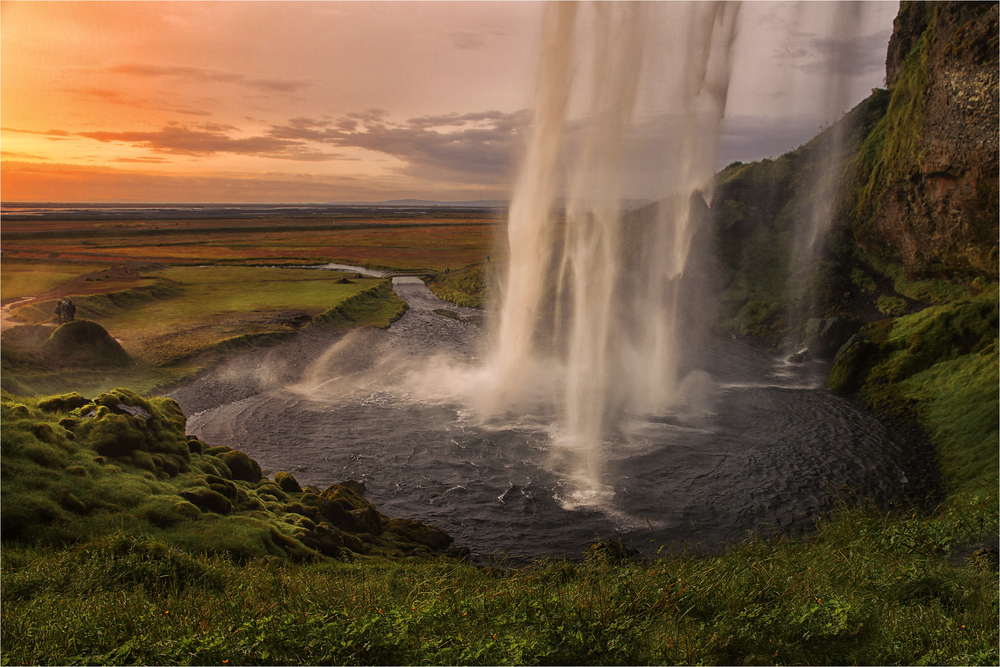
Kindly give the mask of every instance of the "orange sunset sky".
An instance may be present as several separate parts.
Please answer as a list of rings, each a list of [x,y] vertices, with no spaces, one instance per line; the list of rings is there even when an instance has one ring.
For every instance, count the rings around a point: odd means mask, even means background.
[[[402,198],[457,200],[506,198],[529,129],[544,6],[532,2],[13,2],[0,3],[2,57],[0,79],[0,197],[3,201],[102,202],[298,202],[375,201]],[[837,3],[750,3],[743,3],[719,165],[777,155],[804,142],[883,83],[885,52],[898,3],[865,2],[846,28],[835,20]],[[831,79],[839,93],[831,98]]]

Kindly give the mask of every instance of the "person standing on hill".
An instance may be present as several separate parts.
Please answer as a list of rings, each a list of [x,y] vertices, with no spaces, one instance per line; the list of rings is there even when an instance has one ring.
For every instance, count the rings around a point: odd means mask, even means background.
[[[55,312],[57,319],[57,324],[60,325],[63,323],[64,311],[64,303],[61,301],[57,303],[55,308]]]
[[[64,310],[65,318],[66,322],[71,322],[75,320],[76,307],[70,299],[64,304]]]

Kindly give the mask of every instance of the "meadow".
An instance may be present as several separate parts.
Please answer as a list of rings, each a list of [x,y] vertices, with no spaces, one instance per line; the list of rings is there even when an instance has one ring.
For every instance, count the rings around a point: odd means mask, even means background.
[[[25,260],[33,262],[66,263],[120,263],[129,262],[177,264],[314,264],[332,262],[405,270],[458,268],[484,259],[494,249],[498,221],[485,215],[457,218],[429,215],[402,220],[370,218],[348,220],[281,218],[266,221],[256,220],[167,221],[159,220],[96,223],[92,221],[47,221],[4,223],[4,260]]]
[[[99,323],[120,344],[136,363],[112,371],[61,367],[50,360],[39,362],[31,346],[49,332],[45,329],[5,335],[4,388],[21,393],[101,392],[122,384],[147,392],[180,383],[235,349],[275,343],[308,326],[343,329],[353,326],[385,326],[401,315],[406,305],[390,292],[367,302],[362,296],[376,290],[378,279],[346,273],[292,268],[333,262],[389,270],[443,271],[482,261],[495,247],[496,221],[487,214],[445,214],[372,217],[329,217],[211,220],[5,220],[2,283],[6,322],[46,327],[55,324],[54,305],[70,297],[78,307],[77,318]],[[348,318],[336,310],[348,301]],[[357,311],[360,302],[365,300],[367,312]]]

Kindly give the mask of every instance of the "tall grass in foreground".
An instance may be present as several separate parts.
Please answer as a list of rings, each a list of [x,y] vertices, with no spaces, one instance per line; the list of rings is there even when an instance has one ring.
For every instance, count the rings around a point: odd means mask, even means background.
[[[516,571],[437,560],[359,559],[351,563],[294,564],[276,559],[259,559],[240,565],[220,556],[195,556],[140,537],[114,535],[89,546],[58,550],[9,545],[3,549],[2,663],[180,664],[996,664],[998,659],[998,587],[995,550],[960,559],[954,546],[982,539],[978,522],[967,521],[957,509],[941,515],[893,515],[845,504],[804,540],[751,540],[715,557],[673,553],[644,564],[593,555],[584,562],[545,561]],[[996,494],[966,512],[996,513]]]

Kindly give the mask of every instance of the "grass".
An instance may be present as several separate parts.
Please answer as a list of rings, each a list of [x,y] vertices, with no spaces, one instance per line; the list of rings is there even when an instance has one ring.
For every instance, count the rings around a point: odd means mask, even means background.
[[[53,256],[64,262],[153,262],[176,265],[268,263],[273,264],[304,264],[334,262],[413,270],[456,268],[482,260],[493,250],[498,223],[490,218],[442,219],[431,217],[402,222],[374,219],[346,222],[316,220],[305,225],[301,220],[272,220],[267,224],[255,224],[251,221],[199,221],[199,226],[172,221],[149,221],[129,226],[110,225],[96,234],[91,221],[64,223],[47,229],[41,242],[34,227],[22,222],[12,233],[5,229],[4,248],[5,263],[12,259],[50,262]]]
[[[858,394],[868,407],[878,413],[912,416],[928,434],[938,451],[942,473],[952,499],[957,502],[995,492],[998,487],[998,423],[1000,419],[1000,391],[998,387],[998,329],[1000,325],[998,314],[998,289],[996,285],[974,298],[926,308],[914,314],[881,321],[868,326],[840,353],[826,384],[837,391]]]
[[[288,331],[294,313],[311,318],[342,301],[378,283],[377,279],[352,279],[347,285],[338,283],[344,274],[324,271],[246,267],[173,267],[154,274],[177,285],[182,294],[176,299],[158,300],[106,317],[93,317],[113,334],[131,354],[149,363],[160,364],[190,356],[225,339],[252,334],[264,334]],[[86,316],[88,307],[81,305],[80,309]]]
[[[7,301],[31,296],[49,291],[83,274],[103,268],[104,264],[91,264],[85,265],[65,263],[29,262],[19,262],[4,260],[0,283],[0,299]]]
[[[988,559],[947,559],[951,536],[936,517],[887,516],[846,503],[807,540],[751,540],[712,558],[678,552],[643,563],[592,556],[580,562],[544,561],[514,571],[423,559],[298,564],[272,558],[239,563],[226,556],[196,555],[155,540],[114,533],[86,547],[63,549],[7,546],[4,552],[3,663],[168,664],[995,664],[997,659],[997,574]]]
[[[485,308],[490,294],[495,287],[496,280],[495,267],[492,263],[482,262],[466,266],[430,277],[425,280],[432,292],[441,299],[463,307],[480,308]]]

